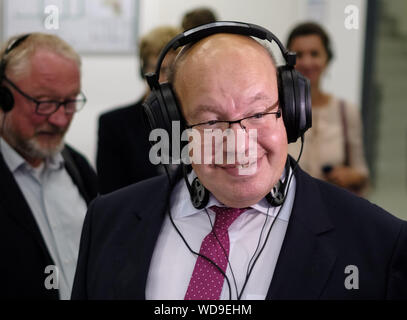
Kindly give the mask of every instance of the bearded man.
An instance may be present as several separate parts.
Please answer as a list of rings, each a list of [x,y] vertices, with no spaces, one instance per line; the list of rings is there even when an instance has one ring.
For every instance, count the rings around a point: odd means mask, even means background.
[[[65,144],[64,138],[75,113],[84,106],[87,98],[81,93],[80,78],[80,57],[66,42],[56,36],[36,33],[11,38],[1,51],[0,74],[0,247],[2,254],[2,262],[0,268],[1,291],[0,298],[69,299],[76,266],[81,230],[88,204],[97,194],[96,174],[84,157]]]

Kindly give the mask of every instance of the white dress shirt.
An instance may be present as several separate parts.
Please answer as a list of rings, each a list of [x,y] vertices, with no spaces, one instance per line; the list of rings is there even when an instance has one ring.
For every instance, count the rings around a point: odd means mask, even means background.
[[[40,167],[34,168],[27,163],[6,141],[0,138],[1,149],[5,162],[12,173],[32,212],[50,254],[58,270],[59,294],[61,299],[70,299],[79,248],[80,237],[87,206],[78,189],[65,169],[63,157],[59,154],[42,163]],[[44,273],[44,281],[51,273]]]
[[[264,249],[255,265],[242,296],[242,300],[260,300],[266,297],[285,235],[294,200],[296,181],[293,175],[284,205],[279,207],[271,207],[265,198],[240,215],[229,228],[230,247],[229,262],[226,272],[227,277],[230,282],[232,299],[237,299],[237,291],[240,295],[246,277],[249,260],[253,261],[258,254],[254,255],[261,236],[258,252],[263,245],[270,227],[278,212],[281,209],[277,219],[272,228]],[[172,224],[167,213],[153,254],[147,281],[146,292],[146,299],[183,300],[198,256],[191,253]],[[193,251],[199,252],[201,244],[204,238],[212,229],[209,216],[214,225],[215,213],[208,208],[214,205],[223,206],[212,194],[206,207],[209,217],[206,213],[205,209],[200,210],[193,207],[186,184],[182,178],[173,189],[170,206],[173,220]],[[220,299],[225,300],[230,299],[228,283],[225,279]],[[193,171],[189,176],[190,183],[196,176]]]

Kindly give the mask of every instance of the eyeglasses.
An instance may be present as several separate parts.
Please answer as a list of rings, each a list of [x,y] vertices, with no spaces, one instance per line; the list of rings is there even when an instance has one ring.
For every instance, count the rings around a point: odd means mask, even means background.
[[[85,96],[82,92],[78,95],[76,99],[69,99],[64,101],[46,100],[38,100],[30,96],[24,92],[19,88],[10,80],[6,77],[2,78],[13,88],[20,94],[29,100],[36,104],[35,113],[42,115],[50,115],[54,113],[63,105],[65,109],[65,114],[69,115],[75,113],[83,108],[87,101]]]
[[[188,130],[194,128],[201,131],[208,130],[214,130],[219,129],[224,131],[230,128],[233,123],[239,123],[240,127],[244,130],[249,129],[259,129],[267,125],[267,120],[266,115],[276,115],[276,119],[281,117],[281,110],[279,109],[274,112],[268,111],[275,108],[279,103],[278,99],[273,105],[267,108],[265,112],[261,113],[257,113],[251,116],[246,117],[236,120],[231,121],[223,120],[213,120],[188,126],[187,125]]]

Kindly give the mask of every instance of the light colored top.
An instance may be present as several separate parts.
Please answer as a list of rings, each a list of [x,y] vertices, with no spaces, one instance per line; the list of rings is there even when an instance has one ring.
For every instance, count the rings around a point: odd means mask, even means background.
[[[240,293],[246,277],[248,265],[256,250],[260,236],[261,240],[258,252],[264,243],[271,224],[281,207],[281,210],[268,238],[265,247],[254,268],[242,296],[242,300],[264,300],[270,286],[274,271],[289,221],[294,200],[296,181],[292,174],[292,179],[284,206],[271,207],[265,198],[240,215],[229,228],[230,246],[229,263],[226,273],[231,285],[232,299],[237,297],[232,271],[235,277],[238,292]],[[171,223],[167,213],[153,255],[147,280],[146,293],[146,299],[180,300],[184,299],[197,258],[198,257],[190,252]],[[170,208],[175,223],[190,246],[194,251],[199,252],[202,241],[212,229],[209,217],[214,224],[215,213],[208,208],[214,205],[223,206],[212,194],[206,207],[209,218],[204,209],[200,210],[193,207],[186,184],[182,178],[172,191]],[[226,279],[225,279],[220,299],[225,300],[229,299],[229,291]],[[191,183],[196,176],[192,171],[188,178]]]
[[[312,108],[312,127],[305,133],[304,148],[299,164],[304,171],[319,179],[324,179],[322,167],[326,165],[335,166],[340,165],[344,165],[345,159],[345,141],[343,123],[340,108],[340,100],[332,96],[327,105],[319,107]],[[345,113],[347,121],[347,133],[349,144],[349,160],[350,166],[356,169],[362,174],[368,176],[368,169],[365,161],[362,134],[362,124],[359,112],[357,108],[349,103],[345,103]],[[288,149],[290,156],[291,154],[296,161],[300,152],[301,142],[299,138],[296,143],[289,144]]]
[[[0,138],[1,148],[5,162],[12,173],[32,212],[50,254],[58,270],[59,290],[60,298],[66,300],[70,298],[77,261],[81,231],[87,208],[86,203],[64,166],[64,161],[60,153],[48,159],[39,168],[33,168],[4,140]],[[51,273],[44,273],[44,281]]]

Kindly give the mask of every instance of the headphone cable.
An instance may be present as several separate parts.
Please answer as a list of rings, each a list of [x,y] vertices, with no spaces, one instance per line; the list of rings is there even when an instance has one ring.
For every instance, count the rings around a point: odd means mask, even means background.
[[[263,224],[260,234],[258,242],[255,250],[250,260],[249,261],[246,273],[246,278],[249,271],[249,268],[260,246],[262,235],[264,231],[266,224],[267,224],[269,211],[271,205],[269,202],[268,210],[267,210],[265,222]]]
[[[301,138],[301,147],[299,155],[294,167],[292,171],[289,179],[287,188],[287,192],[284,197],[283,203],[280,206],[279,210],[274,219],[270,227],[265,240],[262,247],[257,256],[252,266],[249,271],[246,275],[246,278],[239,296],[237,300],[241,300],[242,295],[248,282],[250,276],[258,259],[263,251],[267,242],[273,226],[279,215],[285,203],[292,179],[296,170],[303,151],[304,141],[304,136],[302,133]]]
[[[3,111],[3,117],[1,122],[2,122],[0,129],[0,139],[3,139],[4,140],[3,136],[5,123],[6,118],[7,114],[8,113]],[[2,143],[0,140],[0,157],[2,154]]]
[[[265,222],[263,224],[259,239],[257,245],[257,246],[248,264],[246,275],[246,277],[248,273],[253,259],[255,256],[260,246],[262,235],[263,233],[268,220],[270,207],[271,207],[271,203],[269,201],[269,205],[267,210]],[[285,170],[289,172],[286,172],[287,176],[285,181],[288,181],[288,176],[290,172],[291,171],[287,170]],[[287,168],[287,164],[285,169],[291,169],[289,167]],[[285,186],[283,182],[284,191],[285,191]],[[284,201],[286,199],[283,199],[283,203]]]
[[[173,219],[170,207],[170,191],[167,199],[168,207],[168,212],[171,223],[187,247],[189,251],[193,254],[202,258],[206,260],[214,266],[223,275],[227,282],[229,294],[229,300],[232,300],[231,286],[230,281],[224,271],[213,261],[209,258],[193,250],[188,243],[176,225]],[[170,187],[172,185],[171,180],[171,178],[168,169],[166,165],[163,165],[168,179],[170,183]]]

